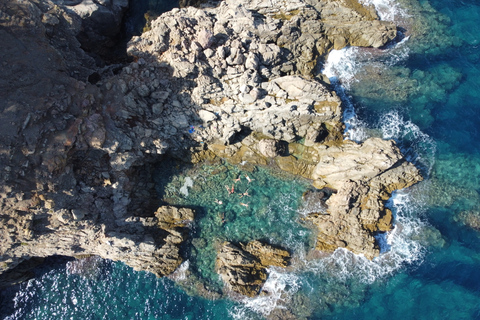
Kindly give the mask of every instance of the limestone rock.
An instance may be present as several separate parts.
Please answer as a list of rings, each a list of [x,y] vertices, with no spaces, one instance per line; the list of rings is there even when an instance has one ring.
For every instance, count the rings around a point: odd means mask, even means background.
[[[262,139],[258,144],[258,149],[261,154],[268,158],[272,158],[277,156],[281,156],[285,155],[286,151],[285,147],[286,143],[282,143],[281,141],[278,141],[270,139]]]
[[[199,116],[203,121],[205,123],[211,122],[217,119],[217,116],[213,113],[206,110],[200,110],[199,112]]]
[[[239,247],[229,242],[223,243],[217,255],[216,264],[216,270],[220,275],[227,289],[240,294],[251,297],[255,296],[259,294],[267,278],[267,266],[276,266],[285,267],[288,263],[290,256],[287,251],[270,246],[257,241],[253,241],[244,246]]]
[[[312,174],[313,179],[321,179],[329,183],[332,188],[339,189],[343,186],[343,182],[347,180],[361,180],[370,179],[385,171],[401,160],[403,156],[392,140],[384,140],[377,138],[371,138],[360,144],[351,141],[347,141],[339,146],[333,146],[319,153],[319,160]]]
[[[379,255],[379,248],[373,233],[389,231],[392,227],[392,212],[384,206],[393,190],[409,187],[415,183],[422,180],[420,173],[412,164],[404,162],[400,165],[392,168],[370,179],[353,181],[349,180],[344,182],[337,192],[332,194],[326,203],[328,207],[326,211],[310,213],[306,218],[314,223],[319,231],[316,248],[322,251],[330,252],[339,247],[344,247],[357,254],[362,254],[370,260]]]
[[[290,259],[290,254],[286,250],[274,247],[270,245],[261,242],[257,240],[255,240],[248,243],[244,246],[242,246],[244,250],[250,253],[259,259],[261,264],[264,266],[270,266],[285,267],[289,265]]]
[[[187,224],[193,220],[194,214],[191,209],[167,206],[158,208],[154,217],[142,218],[130,218],[121,223],[117,221],[117,226],[97,225],[86,219],[78,219],[81,210],[75,210],[74,219],[67,215],[55,221],[53,216],[47,220],[35,219],[35,226],[31,225],[25,228],[31,229],[35,237],[28,239],[16,236],[18,241],[23,241],[22,247],[13,251],[14,243],[5,243],[2,247],[2,254],[7,258],[4,262],[8,264],[18,264],[25,257],[46,257],[55,255],[74,256],[96,255],[106,259],[121,261],[137,270],[143,270],[151,272],[158,276],[164,276],[174,272],[183,260],[180,254],[180,248],[188,233]],[[56,233],[42,233],[41,229],[46,228],[57,228]],[[3,230],[8,230],[9,227],[2,225]],[[14,234],[7,231],[7,234]]]
[[[320,143],[324,141],[324,140],[328,135],[328,130],[323,126],[319,126],[318,128],[312,127],[310,127],[307,131],[305,138],[305,145],[308,146],[312,146],[316,143]]]
[[[93,148],[100,148],[102,147],[106,137],[106,132],[101,115],[97,114],[94,114],[89,117],[85,119],[85,132],[84,137],[89,146]]]
[[[108,54],[128,1],[37,0],[33,1],[2,1],[0,7],[3,17],[0,22],[4,69],[0,77],[0,110],[6,110],[0,121],[0,144],[5,147],[0,159],[4,174],[0,176],[2,215],[0,219],[0,274],[31,257],[94,255],[122,261],[138,270],[148,270],[160,276],[171,273],[182,261],[178,248],[184,241],[193,213],[176,208],[161,208],[152,216],[155,194],[151,172],[156,156],[168,154],[180,159],[223,158],[235,163],[247,162],[260,165],[275,164],[282,169],[314,180],[315,186],[331,186],[337,193],[331,196],[328,210],[339,219],[347,212],[359,212],[345,224],[365,239],[355,240],[335,234],[324,216],[318,219],[323,234],[333,235],[331,239],[317,242],[332,250],[334,244],[374,257],[375,244],[369,239],[372,230],[388,230],[392,218],[382,205],[392,191],[418,181],[415,168],[404,161],[394,143],[370,140],[361,145],[342,141],[341,101],[328,85],[313,74],[319,60],[334,47],[354,44],[378,47],[392,39],[397,31],[392,23],[376,21],[376,15],[354,1],[310,1],[224,0],[216,7],[174,9],[151,22],[151,29],[127,43],[127,51],[136,61],[124,66],[112,65],[101,67],[83,49],[101,55]],[[219,265],[228,288],[248,295],[257,294],[266,276],[265,264],[284,265],[284,255],[252,244],[243,247],[225,246],[222,261],[233,262]],[[276,144],[263,142],[262,153],[257,149],[262,139],[288,143],[284,157],[272,156],[282,153]],[[235,279],[249,284],[241,289]],[[200,156],[188,154],[201,148]]]
[[[192,222],[194,218],[194,213],[191,209],[185,208],[179,208],[171,206],[160,206],[155,213],[155,217],[158,219],[158,223],[162,228],[166,230],[174,228],[182,228],[186,227],[188,223]]]

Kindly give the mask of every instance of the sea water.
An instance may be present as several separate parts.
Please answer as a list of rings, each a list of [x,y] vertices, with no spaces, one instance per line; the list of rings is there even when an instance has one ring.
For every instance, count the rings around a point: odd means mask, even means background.
[[[472,0],[455,1],[439,0],[364,0],[376,6],[381,18],[394,20],[402,29],[394,44],[381,49],[348,48],[331,53],[323,69],[344,101],[348,138],[360,142],[369,137],[395,139],[408,158],[420,168],[426,180],[406,190],[397,191],[388,203],[395,216],[395,229],[379,238],[382,245],[382,255],[371,261],[341,249],[330,255],[317,255],[310,252],[315,232],[302,223],[301,195],[309,187],[304,181],[287,176],[280,176],[265,169],[219,163],[192,168],[178,167],[167,175],[164,168],[158,167],[157,182],[159,195],[168,202],[195,207],[198,212],[186,261],[175,277],[158,279],[146,272],[136,272],[119,262],[104,261],[96,264],[93,271],[73,272],[72,262],[53,263],[38,272],[37,277],[21,285],[8,295],[3,295],[2,316],[8,319],[259,319],[276,316],[283,319],[480,319],[480,196],[480,157],[479,153],[480,99],[480,4]],[[293,252],[292,267],[285,270],[270,268],[264,295],[256,298],[227,298],[219,295],[222,283],[214,271],[215,250],[222,241],[246,241],[258,239],[289,248]],[[187,271],[195,274],[196,284],[204,290],[192,290],[180,284]]]

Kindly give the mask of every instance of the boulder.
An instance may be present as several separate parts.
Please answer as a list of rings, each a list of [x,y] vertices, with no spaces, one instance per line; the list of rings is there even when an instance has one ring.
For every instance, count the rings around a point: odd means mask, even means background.
[[[216,265],[216,270],[222,279],[227,289],[234,292],[250,297],[253,297],[259,294],[267,278],[267,266],[274,266],[284,267],[288,265],[290,258],[290,254],[286,251],[257,241],[253,241],[244,246],[242,245],[238,246],[229,242],[224,242],[217,254]]]
[[[398,162],[403,159],[401,152],[395,145],[394,141],[390,140],[383,140],[379,138],[371,138],[360,144],[350,141],[346,141],[338,146],[333,146],[327,149],[319,150],[318,155],[319,159],[312,174],[312,179],[321,179],[328,183],[333,189],[341,189],[345,181],[350,180],[354,181],[361,180],[370,179],[393,167]]]
[[[402,162],[400,165],[393,167],[370,179],[353,181],[351,180],[343,181],[340,188],[333,193],[326,202],[328,207],[325,211],[309,213],[305,219],[311,221],[318,229],[316,249],[327,252],[332,252],[339,247],[345,248],[357,254],[362,254],[370,260],[379,255],[379,246],[375,239],[374,234],[391,230],[393,221],[392,212],[384,206],[394,190],[405,188],[417,183],[423,179],[416,167],[407,162]]]
[[[261,264],[266,267],[270,266],[285,267],[289,266],[290,258],[290,254],[286,250],[275,247],[261,242],[257,240],[255,240],[248,243],[244,246],[242,246],[243,249],[259,259]]]
[[[85,0],[72,1],[56,0],[54,2],[61,6],[72,15],[81,21],[81,27],[78,32],[77,37],[84,48],[89,51],[104,57],[108,58],[111,53],[110,49],[115,46],[116,40],[119,36],[121,31],[123,18],[125,12],[128,7],[128,0],[101,1]]]
[[[209,111],[205,110],[200,110],[198,114],[201,120],[205,123],[207,123],[213,121],[217,119],[217,116],[213,113]]]
[[[305,140],[304,144],[307,146],[313,146],[314,144],[323,142],[327,137],[329,133],[327,129],[323,126],[318,126],[320,127],[316,128],[312,126],[308,129],[306,134],[305,136]]]
[[[258,142],[258,149],[260,153],[264,156],[268,158],[273,158],[277,156],[284,156],[287,151],[288,151],[286,147],[287,144],[283,142],[271,139],[262,139],[262,140]]]
[[[91,148],[101,148],[106,138],[106,132],[102,116],[99,114],[93,114],[85,119],[85,132],[84,137],[86,141]]]

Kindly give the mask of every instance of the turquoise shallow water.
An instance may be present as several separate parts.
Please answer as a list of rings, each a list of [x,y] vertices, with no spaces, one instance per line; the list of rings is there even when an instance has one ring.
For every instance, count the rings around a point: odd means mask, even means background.
[[[242,241],[258,238],[294,249],[294,269],[271,271],[266,296],[254,299],[235,300],[223,299],[212,300],[186,294],[200,291],[176,284],[170,279],[158,279],[143,272],[134,272],[122,263],[104,262],[93,274],[81,275],[71,273],[65,263],[53,264],[39,271],[36,279],[22,285],[11,295],[15,300],[2,301],[2,316],[8,319],[259,319],[275,314],[284,305],[296,319],[480,319],[480,204],[480,130],[480,79],[478,75],[480,58],[480,5],[475,1],[422,1],[398,0],[389,2],[389,8],[394,8],[395,20],[405,28],[405,39],[385,51],[359,50],[343,59],[334,74],[345,90],[344,101],[352,106],[357,118],[349,122],[351,137],[361,139],[371,135],[396,139],[409,158],[421,167],[427,179],[407,192],[397,192],[390,204],[396,216],[396,229],[382,238],[386,249],[381,257],[371,262],[341,250],[328,257],[312,256],[309,252],[312,243],[310,230],[297,222],[302,213],[299,200],[307,186],[300,180],[273,176],[265,170],[219,165],[193,169],[176,168],[175,175],[162,174],[166,168],[158,168],[158,191],[161,196],[179,204],[189,205],[199,209],[199,218],[194,227],[188,267],[196,276],[196,284],[208,283],[211,296],[215,296],[221,285],[213,270],[215,246],[223,240]],[[233,185],[236,193],[229,195],[225,187]],[[287,317],[285,313],[279,313],[280,320]],[[248,184],[245,175],[254,180]],[[239,197],[247,191],[249,196]]]

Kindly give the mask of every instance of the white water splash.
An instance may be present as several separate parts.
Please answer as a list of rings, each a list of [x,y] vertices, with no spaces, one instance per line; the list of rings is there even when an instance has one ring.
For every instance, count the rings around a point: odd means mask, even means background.
[[[171,274],[167,277],[175,281],[185,281],[187,278],[187,273],[189,269],[190,265],[190,264],[189,260],[186,260]]]
[[[410,54],[410,49],[407,44],[409,40],[410,36],[406,36],[400,41],[387,46],[383,51],[382,54],[384,57],[382,63],[385,65],[390,67],[398,64],[408,59]]]
[[[349,88],[351,83],[355,81],[355,76],[358,71],[360,66],[358,60],[358,53],[360,49],[357,47],[346,47],[340,50],[332,50],[329,54],[324,65],[322,72],[325,75],[332,81],[335,82],[340,81],[344,87]]]
[[[392,21],[398,20],[401,17],[406,15],[406,11],[399,6],[398,1],[392,0],[360,0],[358,1],[365,5],[373,5],[377,13],[381,20]]]
[[[364,70],[376,70],[387,69],[400,63],[408,58],[410,51],[407,44],[408,36],[401,41],[390,45],[382,49],[346,48],[330,52],[322,71],[330,80],[344,104],[343,120],[346,126],[346,138],[357,142],[361,142],[370,137],[371,133],[379,134],[385,139],[394,139],[402,142],[407,160],[424,165],[430,171],[433,165],[435,157],[435,143],[429,136],[421,131],[417,125],[403,119],[398,112],[390,111],[381,116],[377,124],[369,126],[359,118],[348,92],[359,79],[359,73],[363,72],[362,76],[368,76]],[[407,265],[420,262],[423,258],[425,249],[418,240],[418,236],[429,225],[421,220],[422,206],[413,202],[408,191],[399,191],[390,200],[391,207],[396,214],[395,228],[387,234],[384,240],[388,250],[372,261],[343,249],[338,249],[330,256],[314,261],[308,261],[308,268],[313,272],[319,274],[327,274],[331,277],[341,280],[354,279],[367,283],[371,283],[378,279],[392,274],[401,268]],[[407,17],[407,13],[394,0],[362,0],[364,4],[374,5],[377,12],[382,20],[399,21]]]
[[[332,50],[329,54],[323,69],[322,73],[326,75],[330,80],[337,94],[341,99],[343,103],[343,121],[345,125],[345,138],[353,141],[360,142],[366,140],[369,136],[366,129],[366,124],[358,118],[350,96],[348,96],[347,91],[353,82],[357,81],[355,77],[360,68],[362,67],[359,61],[359,48],[355,47],[348,47],[340,50]]]
[[[354,83],[360,80],[357,77],[358,73],[370,67],[370,69],[386,69],[407,60],[411,51],[407,45],[408,37],[404,37],[400,42],[391,43],[382,49],[363,48],[355,47],[347,47],[340,50],[333,50],[329,53],[321,73],[325,74],[333,85],[336,92],[342,100],[344,106],[343,121],[345,125],[345,138],[351,140],[358,142],[362,142],[371,136],[366,123],[358,117],[351,99],[348,93]],[[364,0],[363,3],[369,5],[374,5],[382,20],[394,20],[403,18],[408,15],[393,0]]]
[[[379,124],[382,136],[385,139],[393,139],[397,141],[401,141],[408,146],[406,150],[402,150],[404,153],[407,160],[423,166],[425,170],[425,173],[430,174],[435,162],[436,144],[434,140],[427,134],[421,131],[419,127],[410,121],[405,120],[397,111],[393,110],[386,113],[380,117]]]
[[[242,320],[246,319],[246,315],[251,311],[264,316],[268,316],[272,311],[278,308],[285,308],[284,304],[288,303],[288,300],[297,292],[300,287],[300,278],[296,274],[281,271],[278,269],[273,267],[268,269],[268,277],[263,287],[261,295],[251,298],[245,298],[241,300],[242,306],[237,306],[228,311],[234,319]]]
[[[420,263],[423,258],[426,250],[417,238],[428,225],[419,218],[421,208],[412,201],[408,191],[403,191],[396,194],[391,201],[397,216],[394,229],[388,233],[386,238],[389,250],[371,261],[367,259],[362,255],[356,255],[349,251],[342,248],[338,249],[330,256],[317,260],[308,262],[308,270],[317,274],[324,275],[342,281],[354,278],[358,281],[365,283],[372,283],[377,280],[393,274],[404,266],[416,263]]]

